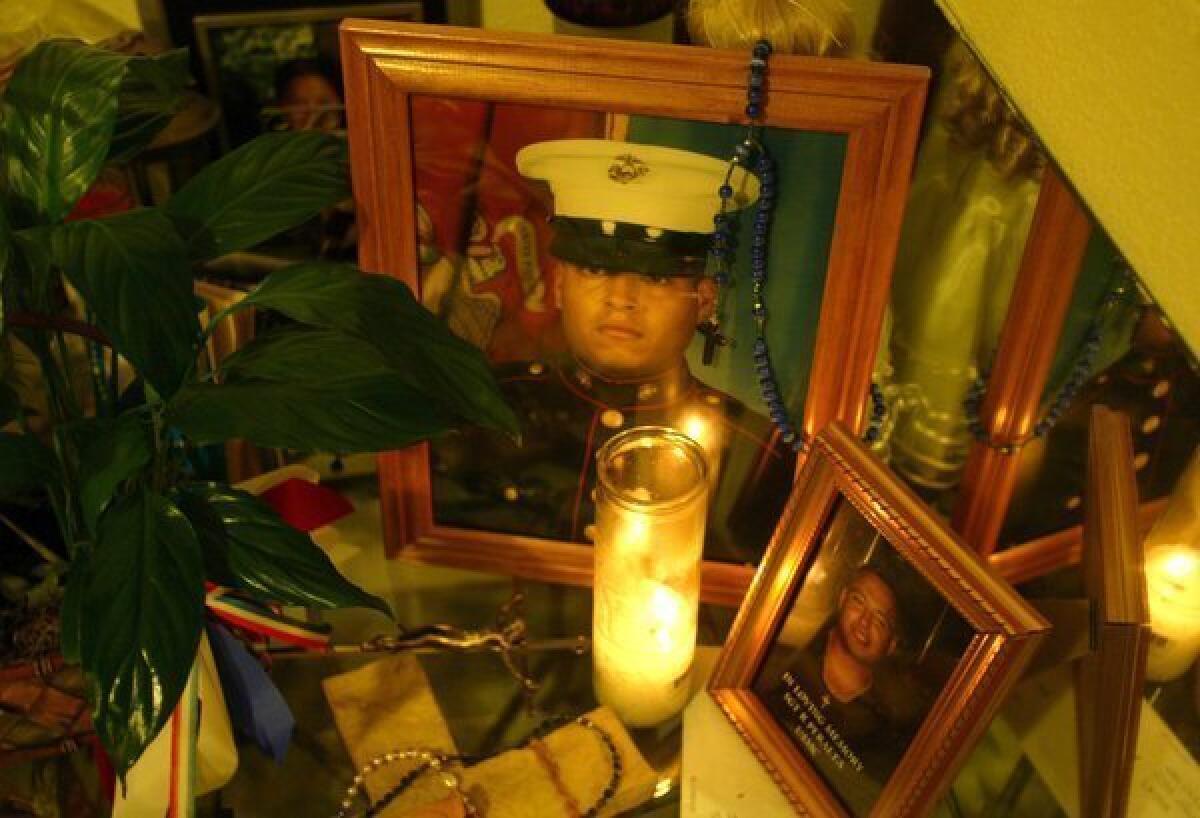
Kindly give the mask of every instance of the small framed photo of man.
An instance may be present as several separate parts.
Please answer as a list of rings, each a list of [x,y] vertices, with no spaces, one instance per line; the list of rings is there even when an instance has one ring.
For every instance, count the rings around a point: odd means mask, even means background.
[[[833,425],[819,437],[762,566],[737,617],[709,685],[713,697],[756,752],[799,814],[843,818],[893,818],[926,815],[1024,666],[1048,625],[974,554],[958,541],[932,512],[842,427]]]

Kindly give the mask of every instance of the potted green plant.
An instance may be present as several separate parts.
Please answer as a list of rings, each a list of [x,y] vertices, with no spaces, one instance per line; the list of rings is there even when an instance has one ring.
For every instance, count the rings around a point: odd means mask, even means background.
[[[125,57],[66,40],[36,46],[19,64],[0,104],[3,198],[0,207],[1,351],[20,345],[36,359],[47,400],[43,415],[0,377],[0,496],[43,499],[53,510],[62,543],[40,547],[61,580],[61,653],[83,667],[96,733],[123,775],[167,720],[188,678],[202,630],[205,580],[219,581],[271,601],[312,607],[367,606],[387,612],[386,604],[340,576],[323,552],[256,498],[230,487],[189,476],[188,447],[240,437],[265,446],[354,453],[402,447],[467,423],[515,432],[515,418],[499,395],[484,358],[423,309],[401,282],[334,263],[302,263],[270,275],[241,302],[201,326],[193,293],[193,269],[207,259],[259,243],[347,197],[345,146],[337,137],[314,132],[265,135],[207,166],[160,207],[146,207],[99,219],[70,221],[67,216],[106,162],[136,155],[171,117],[188,74],[182,51],[155,57]],[[252,307],[282,313],[290,322],[255,339],[207,373],[196,366],[207,336],[234,311]],[[87,363],[82,383],[69,369],[80,347]],[[83,313],[67,308],[66,284],[81,296]],[[136,375],[129,384],[119,374],[128,368]]]

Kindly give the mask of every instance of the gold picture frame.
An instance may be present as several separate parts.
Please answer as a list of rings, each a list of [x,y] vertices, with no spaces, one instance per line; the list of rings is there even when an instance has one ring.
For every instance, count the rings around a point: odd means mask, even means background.
[[[800,815],[822,818],[916,818],[932,809],[1050,626],[841,425],[833,424],[821,434],[799,477],[775,537],[732,627],[709,684],[710,693]],[[844,697],[835,682],[847,663],[838,659],[833,642],[849,638],[843,629],[863,588],[876,606],[873,620],[880,633],[905,610],[943,606],[936,618],[907,616],[911,649],[903,660],[894,651],[887,660],[904,666],[885,671],[879,650],[866,687]],[[832,601],[822,640],[814,635],[804,648],[794,637],[798,624],[813,618],[810,602],[822,596]],[[900,698],[923,684],[927,694],[905,712],[910,724],[898,726],[892,717],[901,711],[888,703],[884,683],[896,684]],[[874,537],[868,558],[844,564],[854,553],[854,531]],[[877,595],[881,577],[887,577],[892,597]],[[815,650],[822,653],[813,663],[802,661]],[[847,583],[831,580],[839,568]]]
[[[413,101],[430,98],[518,106],[546,106],[565,111],[602,112],[609,117],[610,139],[622,136],[622,118],[659,118],[743,128],[747,54],[660,44],[496,32],[348,19],[341,30],[353,181],[360,225],[360,267],[404,279],[421,297],[416,175],[424,169],[413,159],[419,120],[413,115]],[[890,279],[928,79],[926,69],[843,60],[772,56],[767,130],[833,135],[845,145],[831,226],[807,383],[797,427],[809,438],[834,419],[860,431],[868,420],[870,378],[887,303]],[[571,584],[591,584],[592,554],[588,543],[446,524],[434,514],[429,444],[380,456],[379,471],[385,542],[390,556]],[[754,573],[754,563],[705,561],[702,597],[709,602],[737,605]],[[774,522],[773,514],[763,522],[762,551]]]

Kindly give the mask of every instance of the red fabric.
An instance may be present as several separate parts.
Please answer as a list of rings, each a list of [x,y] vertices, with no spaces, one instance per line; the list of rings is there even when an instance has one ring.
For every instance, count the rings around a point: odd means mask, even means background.
[[[551,139],[603,137],[605,129],[605,113],[432,97],[413,97],[412,110],[415,180],[418,201],[429,217],[432,235],[420,239],[436,246],[441,255],[456,261],[502,254],[503,270],[487,281],[474,284],[472,292],[497,296],[501,304],[500,318],[483,351],[492,362],[535,359],[546,353],[545,345],[558,321],[553,302],[555,263],[549,255],[551,202],[544,184],[527,182],[515,169],[515,154],[526,145]],[[518,266],[535,262],[545,287],[540,309],[529,309]],[[526,220],[533,228],[537,246],[531,257],[522,258],[515,237],[502,224],[512,216]]]
[[[169,770],[169,783],[167,818],[182,818],[177,809],[180,794],[179,789],[179,776],[176,772],[180,767],[181,742],[177,735],[182,718],[177,706],[163,730],[170,731],[168,734],[171,740]],[[191,741],[191,737],[189,736],[182,740]],[[193,749],[198,756],[198,747]]]
[[[504,252],[507,262],[506,273],[491,286],[485,285],[480,289],[498,294],[503,302],[503,317],[486,352],[492,362],[527,360],[542,356],[545,329],[558,323],[557,310],[553,308],[556,266],[548,251],[552,236],[548,218],[552,215],[552,203],[544,184],[530,185],[516,170],[515,155],[525,145],[552,139],[602,137],[604,128],[604,115],[600,113],[506,104],[494,106],[488,145],[478,183],[477,211],[491,227],[497,225],[507,216],[518,215],[530,220],[536,231],[538,260],[545,286],[545,311],[535,312],[525,308],[523,291],[517,267],[520,262],[515,243],[510,236],[494,236],[495,243]]]
[[[77,202],[66,218],[67,221],[73,221],[98,218],[133,209],[137,205],[132,192],[120,176],[113,174],[103,174]]]
[[[116,778],[115,771],[110,759],[97,736],[92,736],[89,743],[96,770],[102,796],[110,804],[114,803]]]
[[[472,227],[463,203],[473,198],[475,181],[478,175],[489,117],[489,103],[427,96],[414,96],[412,100],[412,119],[415,183],[418,200],[427,212],[432,222],[434,241],[444,255],[459,253]]]
[[[327,525],[353,512],[354,507],[347,499],[332,489],[297,478],[292,478],[276,485],[261,494],[260,498],[273,508],[287,523],[303,532],[309,532]]]

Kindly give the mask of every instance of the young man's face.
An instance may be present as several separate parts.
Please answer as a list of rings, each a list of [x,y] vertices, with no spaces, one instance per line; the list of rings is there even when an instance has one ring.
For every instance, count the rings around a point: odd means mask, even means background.
[[[687,348],[698,324],[710,316],[716,292],[712,279],[685,277],[652,277],[630,272],[614,273],[561,262],[558,289],[565,338],[574,356],[596,374],[616,380],[642,379],[662,375],[681,365]]]
[[[316,74],[304,74],[293,78],[289,83],[279,103],[286,117],[290,130],[296,131],[309,130],[333,131],[341,127],[341,113],[335,108],[342,103],[336,89],[328,79]]]
[[[896,629],[897,612],[895,596],[889,586],[877,575],[869,571],[863,571],[843,590],[839,600],[838,620],[836,625],[841,640],[852,657],[864,665],[873,666],[894,651],[897,644]]]

